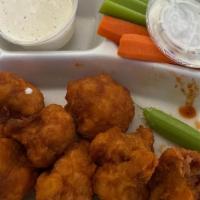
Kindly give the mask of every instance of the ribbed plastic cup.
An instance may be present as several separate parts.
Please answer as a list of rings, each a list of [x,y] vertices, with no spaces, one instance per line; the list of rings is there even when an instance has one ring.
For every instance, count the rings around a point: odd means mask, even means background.
[[[172,60],[179,64],[194,68],[200,68],[200,1],[194,0],[151,0],[148,5],[147,18],[147,24],[148,30],[150,34],[156,45],[160,48],[162,52]]]

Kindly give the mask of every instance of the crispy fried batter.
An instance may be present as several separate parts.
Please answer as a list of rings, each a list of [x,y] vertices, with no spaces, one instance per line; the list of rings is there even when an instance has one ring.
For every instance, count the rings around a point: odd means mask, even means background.
[[[138,150],[143,149],[151,151],[153,148],[153,143],[154,141],[153,136],[150,129],[146,128],[143,128],[142,126],[138,128],[134,134],[128,134],[126,135],[121,132],[119,128],[116,127],[109,130],[96,136],[96,137],[92,142],[90,147],[91,151],[91,155],[93,159],[94,160],[99,164],[101,164],[107,162],[121,162],[126,160],[130,160],[135,150],[140,149]]]
[[[0,138],[0,199],[3,200],[22,200],[24,197],[30,190],[33,186],[36,180],[36,174],[30,164],[26,158],[24,153],[20,145],[11,139]]]
[[[150,200],[196,200],[200,199],[200,170],[199,172],[200,166],[200,153],[183,149],[174,148],[170,148],[165,151],[162,155],[159,161],[159,164],[150,182],[150,187],[151,191]]]
[[[94,178],[94,191],[98,196],[102,200],[144,200],[148,199],[148,191],[146,185],[149,180],[150,179],[156,165],[156,158],[153,152],[152,153],[153,137],[150,129],[140,127],[135,134],[131,134],[127,135],[121,132],[119,128],[113,128],[103,133],[98,134],[91,144],[90,148],[91,156],[100,166],[97,171]]]
[[[90,139],[94,138],[96,134],[97,134],[115,126],[118,126],[123,131],[127,131],[128,127],[134,116],[134,105],[128,90],[116,82],[108,75],[103,74],[97,76],[81,79],[77,81],[72,81],[68,84],[67,88],[67,92],[66,99],[68,103],[66,107],[72,114],[75,120],[76,125],[79,133],[83,136]]]
[[[42,94],[39,89],[15,75],[11,73],[5,72],[0,72],[0,125],[1,133],[3,132],[7,133],[8,132],[16,127],[21,127],[31,120],[33,116],[40,112],[44,106],[44,98]]]
[[[57,161],[54,167],[50,173],[46,172],[41,175],[38,180],[36,186],[36,200],[92,200],[92,196],[93,194],[92,190],[91,179],[96,167],[92,161],[89,155],[88,148],[89,150],[89,144],[84,141],[80,143],[72,145],[72,147],[67,150],[65,154],[61,159]]]
[[[16,139],[26,147],[27,151],[27,155],[28,157],[35,167],[44,168],[42,167],[47,167],[53,163],[75,139],[75,129],[74,125],[73,120],[70,114],[65,111],[63,107],[58,105],[52,104],[43,109],[39,117],[26,127],[15,132],[12,137]]]

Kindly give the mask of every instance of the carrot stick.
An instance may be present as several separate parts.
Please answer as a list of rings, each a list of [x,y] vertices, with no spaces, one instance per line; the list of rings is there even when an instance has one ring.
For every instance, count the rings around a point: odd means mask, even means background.
[[[138,60],[155,62],[168,63],[174,63],[168,58],[158,49],[149,36],[145,36],[136,34],[124,34],[121,38],[119,47],[118,52],[119,55],[126,58],[134,59]]]
[[[123,34],[129,33],[145,35],[148,35],[148,32],[146,28],[142,26],[135,24],[119,19],[108,16],[104,16],[99,26],[98,33],[100,35],[118,44],[119,44],[120,38],[121,38]]]

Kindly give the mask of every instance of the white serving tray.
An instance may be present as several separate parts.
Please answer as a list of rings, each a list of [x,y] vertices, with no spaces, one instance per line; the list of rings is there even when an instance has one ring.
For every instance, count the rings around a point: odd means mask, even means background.
[[[97,12],[102,0],[79,0],[79,6],[77,22],[77,29],[70,45],[61,51],[53,52],[28,52],[21,49],[0,41],[0,45],[2,49],[0,55],[0,70],[14,72],[41,88],[45,95],[46,104],[55,103],[65,105],[66,85],[69,80],[77,79],[86,76],[94,75],[100,73],[109,73],[112,77],[125,86],[130,90],[133,98],[136,103],[143,107],[153,106],[167,112],[193,126],[196,120],[200,119],[200,94],[198,92],[194,105],[199,115],[194,119],[190,120],[186,120],[179,115],[178,110],[179,106],[183,105],[185,101],[185,96],[181,91],[180,87],[174,87],[177,83],[176,78],[180,77],[185,86],[193,80],[200,87],[200,71],[172,65],[141,62],[137,61],[122,59],[116,55],[117,48],[113,43],[103,40],[95,34],[99,18]],[[158,155],[166,148],[172,144],[159,136],[155,132],[155,150]],[[135,129],[139,124],[144,123],[143,118],[139,109],[137,109],[135,118],[130,127],[130,131]],[[25,200],[32,200],[35,198],[31,197]],[[72,51],[67,51],[68,47]]]
[[[190,120],[186,120],[178,114],[178,110],[179,106],[184,104],[185,98],[180,88],[174,87],[177,83],[176,78],[180,77],[182,81],[186,85],[192,81],[196,82],[197,85],[200,86],[200,72],[193,70],[176,66],[151,63],[147,63],[127,60],[115,57],[102,55],[96,51],[92,53],[72,53],[64,55],[39,56],[31,57],[24,57],[18,56],[11,59],[7,57],[0,62],[0,70],[14,72],[38,86],[44,92],[46,104],[55,103],[65,105],[66,85],[68,81],[80,78],[86,76],[94,75],[100,73],[108,73],[116,80],[128,88],[131,92],[133,98],[136,103],[143,107],[153,106],[167,112],[193,126],[196,119],[200,118],[199,112],[195,119]],[[155,137],[155,142],[154,146],[155,150],[158,155],[165,149],[172,144],[154,133]],[[137,109],[136,116],[130,127],[130,131],[135,129],[139,124],[144,123],[143,117],[139,109]],[[200,110],[200,96],[198,92],[194,105],[198,112]],[[29,198],[26,200],[32,200],[35,198]]]

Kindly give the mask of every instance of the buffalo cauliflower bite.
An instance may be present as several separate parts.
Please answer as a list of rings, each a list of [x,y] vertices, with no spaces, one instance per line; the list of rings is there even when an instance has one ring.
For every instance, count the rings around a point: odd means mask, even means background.
[[[40,168],[44,168],[49,166],[55,162],[55,161],[64,151],[75,139],[76,137],[74,124],[71,115],[65,111],[63,107],[58,105],[53,104],[44,108],[39,116],[32,122],[28,126],[13,133],[12,137],[24,145],[27,151],[27,155],[29,159],[35,167]]]
[[[150,200],[161,200],[159,199],[166,200],[199,200],[200,198],[200,153],[193,151],[183,149],[175,148],[170,148],[165,151],[161,156],[159,160],[159,164],[150,182],[150,187],[151,191]]]
[[[93,183],[94,185],[94,192],[96,193],[100,200],[147,200],[149,195],[148,191],[147,184],[151,177],[154,171],[157,161],[156,157],[152,151],[153,140],[153,136],[150,129],[141,127],[133,134],[129,134],[125,135],[119,128],[113,128],[103,133],[99,133],[96,137],[92,142],[90,148],[90,152],[93,159],[99,166],[94,177]]]
[[[82,142],[73,144],[66,152],[64,156],[59,159],[55,164],[53,168],[50,172],[45,172],[38,178],[36,186],[36,200],[92,200],[93,193],[92,188],[92,183],[91,179],[96,167],[92,161],[89,155],[89,144],[83,140]]]
[[[66,109],[71,112],[75,120],[76,125],[78,131],[83,137],[91,139],[97,134],[115,126],[119,127],[123,131],[127,131],[128,127],[134,116],[134,106],[129,91],[125,88],[113,80],[109,75],[102,74],[92,77],[85,78],[78,80],[69,82],[67,88],[67,92],[66,99],[68,103]]]
[[[1,134],[8,134],[11,130],[16,128],[25,126],[36,115],[43,109],[44,105],[44,98],[40,90],[30,83],[20,78],[14,74],[6,72],[0,72],[0,126]]]
[[[25,156],[25,154],[22,149],[20,145],[13,140],[12,139],[0,138],[0,199],[3,200],[22,200],[32,188],[36,180],[36,174],[33,169],[31,165]]]

